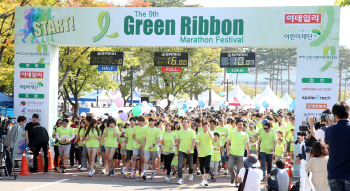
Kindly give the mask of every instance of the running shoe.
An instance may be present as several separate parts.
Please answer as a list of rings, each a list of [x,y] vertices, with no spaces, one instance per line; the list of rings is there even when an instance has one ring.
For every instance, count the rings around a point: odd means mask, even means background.
[[[143,174],[142,178],[144,179],[142,180],[147,180],[146,174]]]
[[[224,175],[227,175],[228,173],[227,169],[224,173]]]
[[[194,176],[195,175],[191,174],[189,176],[189,180],[192,181]]]
[[[91,178],[92,176],[92,172],[90,170],[89,175]]]
[[[201,173],[199,169],[197,171],[197,175],[200,175]]]
[[[235,183],[234,182],[234,179],[231,179],[231,184]]]
[[[109,171],[108,176],[112,176],[112,171]]]
[[[214,177],[214,174],[211,174],[210,180],[211,179],[215,178]]]
[[[78,170],[80,171],[88,171],[86,170],[88,169],[83,167]]]
[[[101,174],[106,174],[106,169],[102,169]]]
[[[62,173],[66,173],[66,168],[64,167],[63,166]]]
[[[204,186],[205,182],[203,179],[202,182],[201,181],[200,186]]]
[[[135,179],[135,174],[136,173],[132,172],[130,177],[133,179]]]
[[[208,181],[204,181],[204,186],[208,186]]]
[[[183,178],[179,178],[178,182],[177,183],[177,184],[182,185],[184,182]]]
[[[58,171],[57,167],[55,167],[54,170],[57,171]]]
[[[165,182],[169,182],[169,177],[167,175],[165,178]]]
[[[156,166],[155,170],[159,170],[159,166]]]
[[[115,169],[112,170],[112,175],[115,175]]]

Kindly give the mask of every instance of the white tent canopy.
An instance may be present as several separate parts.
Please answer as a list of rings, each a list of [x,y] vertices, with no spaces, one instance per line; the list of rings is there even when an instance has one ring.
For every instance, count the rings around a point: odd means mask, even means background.
[[[214,92],[215,91],[211,89],[211,90],[206,91],[202,93],[199,95],[198,96],[198,101],[203,101],[207,104],[205,105],[208,105],[209,99],[209,91],[211,91],[211,99],[212,103],[215,102],[216,102],[215,105],[221,104],[220,103],[221,100],[222,102],[222,97],[221,97]]]
[[[245,95],[246,97],[246,95],[241,89],[239,86],[240,85],[236,85],[233,90],[229,92],[228,96],[229,100],[232,98],[236,97],[240,100],[242,100]],[[226,101],[226,96],[224,100]]]
[[[293,100],[288,94],[289,93],[285,93],[283,97],[280,99],[282,100],[290,104],[291,104]]]
[[[277,97],[273,92],[269,86],[267,86],[263,92],[261,94],[260,99],[263,99],[264,97],[271,98]]]

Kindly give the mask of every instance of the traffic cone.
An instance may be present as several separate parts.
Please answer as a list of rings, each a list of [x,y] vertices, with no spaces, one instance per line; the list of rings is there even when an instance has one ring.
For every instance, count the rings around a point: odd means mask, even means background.
[[[50,148],[49,146],[48,153],[49,157],[48,164],[48,169],[51,170],[54,168],[52,157]]]
[[[21,168],[19,176],[20,175],[29,175],[32,173],[29,173],[27,161],[25,151],[23,151],[22,157]]]
[[[291,170],[291,165],[290,154],[288,153],[287,161],[288,159],[289,161],[288,165],[289,163],[288,169],[289,167],[289,174],[290,172],[289,176],[292,177],[293,177],[292,168]]]
[[[42,156],[40,151],[39,154],[37,162],[37,172],[44,172],[44,170],[43,161]]]

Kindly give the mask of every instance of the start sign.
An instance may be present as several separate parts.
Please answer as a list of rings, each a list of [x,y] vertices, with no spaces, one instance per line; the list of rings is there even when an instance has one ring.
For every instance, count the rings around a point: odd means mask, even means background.
[[[182,72],[182,67],[162,67],[162,72]]]

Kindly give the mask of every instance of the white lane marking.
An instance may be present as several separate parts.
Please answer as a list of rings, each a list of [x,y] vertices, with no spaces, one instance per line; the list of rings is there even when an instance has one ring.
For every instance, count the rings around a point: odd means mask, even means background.
[[[42,185],[35,187],[27,189],[25,190],[29,190],[27,191],[32,190],[39,188],[40,188],[54,184],[61,182],[63,182],[68,180],[70,179],[64,179],[60,180],[53,182]]]

